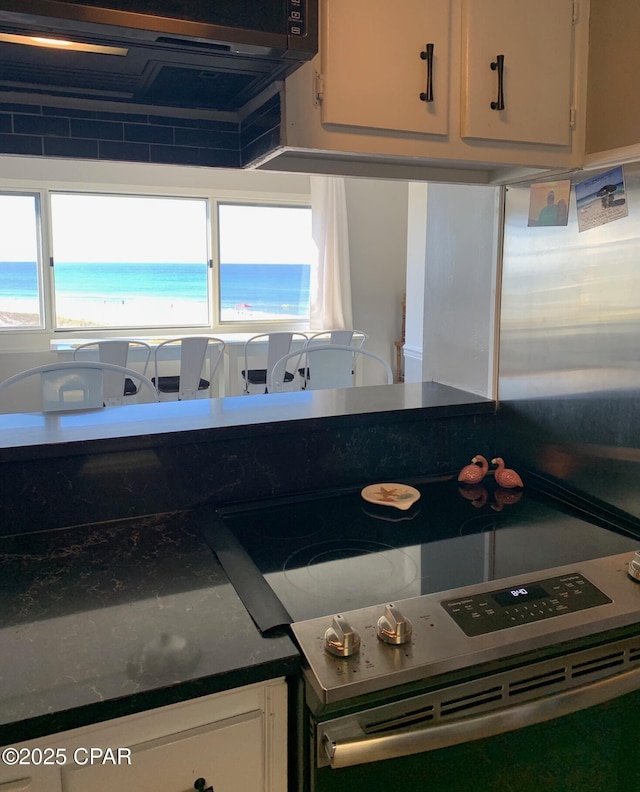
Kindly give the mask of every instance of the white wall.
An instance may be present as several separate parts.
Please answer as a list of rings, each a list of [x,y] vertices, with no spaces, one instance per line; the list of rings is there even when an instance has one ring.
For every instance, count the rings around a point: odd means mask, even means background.
[[[425,265],[427,256],[428,206],[429,186],[425,183],[409,183],[408,188],[407,237],[406,321],[406,334],[403,352],[405,382],[423,382],[423,360],[425,305],[426,300],[425,287]]]
[[[406,381],[435,381],[488,397],[494,396],[494,362],[497,264],[500,217],[500,189],[493,187],[429,184],[415,184],[410,187],[408,240]]]
[[[370,335],[366,348],[387,360],[395,374],[395,342],[401,338],[402,306],[406,277],[408,186],[406,182],[360,179],[347,179],[346,186],[354,327]],[[365,382],[375,384],[385,381],[379,370],[375,374],[365,367]]]

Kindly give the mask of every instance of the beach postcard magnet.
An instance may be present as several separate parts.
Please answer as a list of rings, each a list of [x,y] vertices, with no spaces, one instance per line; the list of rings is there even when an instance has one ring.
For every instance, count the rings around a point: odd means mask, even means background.
[[[587,230],[628,216],[628,208],[623,167],[619,166],[606,172],[576,184],[575,189],[579,232]]]

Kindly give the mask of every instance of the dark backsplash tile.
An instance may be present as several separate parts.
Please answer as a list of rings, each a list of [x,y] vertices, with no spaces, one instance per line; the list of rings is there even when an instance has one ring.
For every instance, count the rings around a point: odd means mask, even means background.
[[[0,134],[0,153],[41,156],[43,153],[43,141],[41,137],[35,136],[26,136],[14,134]]]
[[[44,138],[44,155],[52,157],[63,157],[83,159],[98,159],[98,142],[91,140],[83,140],[64,138]]]
[[[147,124],[135,123],[124,123],[124,137],[126,141],[151,143],[171,145],[174,143],[174,129],[170,127],[152,126]]]
[[[128,161],[139,162],[150,162],[149,145],[145,143],[134,143],[99,140],[99,159],[106,160]]]
[[[40,115],[14,114],[14,130],[16,134],[27,134],[43,136],[57,136],[68,137],[70,133],[70,128],[69,119],[57,117],[49,117]]]
[[[209,167],[237,168],[242,166],[240,135],[240,123],[203,118],[167,115],[105,111],[73,107],[67,108],[49,105],[45,106],[0,102],[0,153],[72,158],[189,165]],[[253,152],[256,138],[268,139],[264,136],[266,123],[262,122],[262,127],[248,133]],[[264,116],[264,111],[261,107],[256,117]]]
[[[75,119],[71,121],[71,133],[72,137],[99,140],[111,140],[120,141],[124,139],[123,123],[117,122],[113,122],[93,120],[85,120]]]
[[[232,133],[208,129],[191,129],[175,128],[175,141],[176,145],[182,145],[200,147],[206,147],[214,149],[238,150],[239,144],[237,131]]]

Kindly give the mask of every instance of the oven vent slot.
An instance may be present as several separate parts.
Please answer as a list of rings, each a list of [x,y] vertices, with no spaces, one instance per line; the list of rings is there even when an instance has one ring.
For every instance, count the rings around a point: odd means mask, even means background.
[[[485,705],[502,699],[503,691],[502,685],[489,688],[473,694],[457,698],[442,702],[440,706],[440,715],[442,718],[451,716],[460,712],[485,706]]]
[[[511,697],[520,695],[534,690],[564,682],[566,679],[566,667],[561,667],[545,673],[537,675],[513,682],[509,684],[509,696]]]
[[[629,662],[635,662],[640,661],[640,647],[636,648],[631,648],[629,652]]]
[[[571,677],[575,678],[613,668],[617,666],[625,665],[625,656],[624,651],[620,651],[584,662],[575,664],[572,668]]]
[[[434,720],[434,705],[429,706],[408,712],[395,717],[363,725],[363,731],[367,734],[373,734],[387,731],[391,731],[404,726],[416,725]]]

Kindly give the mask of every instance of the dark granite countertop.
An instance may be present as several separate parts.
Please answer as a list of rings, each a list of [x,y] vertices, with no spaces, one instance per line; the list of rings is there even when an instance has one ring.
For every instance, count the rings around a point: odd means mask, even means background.
[[[198,533],[196,512],[178,512],[0,538],[0,623],[3,662],[0,668],[0,744],[13,743],[263,680],[296,673],[300,659],[288,635],[261,636],[215,558]]]
[[[158,403],[125,405],[97,410],[63,413],[21,413],[0,415],[0,463],[64,455],[128,450],[131,446],[151,448],[161,445],[192,442],[195,436],[200,440],[227,438],[269,436],[291,426],[309,428],[330,421],[332,426],[376,425],[384,414],[385,420],[414,420],[418,414],[428,419],[495,412],[495,401],[435,382],[422,382],[328,390],[309,391]]]

